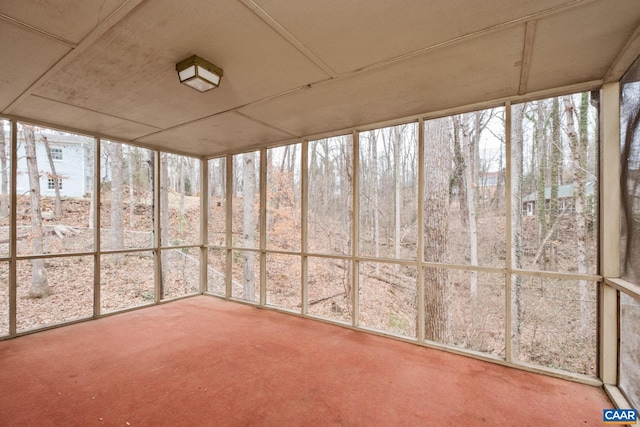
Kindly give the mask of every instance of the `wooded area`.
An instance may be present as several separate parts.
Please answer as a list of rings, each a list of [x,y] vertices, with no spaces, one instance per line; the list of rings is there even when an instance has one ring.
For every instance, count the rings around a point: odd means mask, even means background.
[[[425,339],[504,357],[507,338],[519,360],[590,375],[596,374],[596,283],[588,277],[597,273],[597,100],[586,93],[513,105],[510,142],[505,134],[505,107],[424,121],[422,130],[417,122],[360,132],[356,141],[350,134],[208,160],[208,291],[226,296],[228,270],[231,274],[231,297],[260,302],[260,280],[265,277],[266,304],[297,312],[302,311],[302,281],[307,280],[305,313],[351,324],[355,312],[359,326],[415,338],[423,330]],[[161,246],[161,294],[163,299],[199,292],[199,249],[200,239],[200,162],[196,159],[102,140],[99,155],[100,221],[100,256],[101,309],[110,311],[151,303],[155,300],[153,251]],[[18,194],[18,255],[39,255],[93,252],[95,246],[93,223],[95,197],[65,198],[58,193],[42,198],[38,186],[42,174],[57,179],[54,160],[39,165],[33,150],[43,130],[20,124],[17,154],[29,160],[30,195]],[[24,259],[19,270],[18,325],[21,330],[91,314],[93,271],[92,256]],[[2,228],[7,229],[9,143],[2,132]],[[505,318],[506,287],[511,286],[512,319]],[[95,169],[93,142],[86,145],[86,165]],[[418,305],[424,304],[425,325],[418,325]],[[65,283],[71,268],[75,276],[73,290]],[[424,134],[424,156],[421,160],[419,135]],[[7,276],[8,263],[0,263],[2,278]],[[154,236],[155,220],[160,220],[160,236]],[[7,234],[0,253],[9,253]],[[514,274],[504,275],[509,258]],[[43,218],[43,209],[54,211],[52,218]],[[512,337],[505,337],[507,321],[511,324]],[[424,301],[418,301],[419,287],[424,286]],[[263,196],[265,217],[261,217],[261,190]],[[6,304],[6,294],[0,294],[0,304]],[[59,309],[73,305],[79,309]]]

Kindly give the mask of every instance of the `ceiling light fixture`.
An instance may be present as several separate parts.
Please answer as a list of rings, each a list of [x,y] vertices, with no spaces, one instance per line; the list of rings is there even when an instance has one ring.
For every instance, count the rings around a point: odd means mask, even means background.
[[[176,64],[176,70],[179,76],[180,82],[185,84],[201,92],[205,92],[219,86],[223,74],[223,70],[202,58],[196,55],[194,55]]]

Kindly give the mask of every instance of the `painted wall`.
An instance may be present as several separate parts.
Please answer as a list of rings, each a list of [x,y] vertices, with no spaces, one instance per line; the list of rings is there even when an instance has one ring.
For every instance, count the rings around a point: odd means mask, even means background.
[[[62,187],[60,193],[62,197],[82,197],[90,191],[91,166],[90,149],[93,142],[91,138],[69,135],[46,134],[52,152],[56,149],[61,150],[62,159],[54,159],[54,165],[57,175],[62,177]],[[47,197],[55,197],[55,190],[49,187],[49,176],[51,170],[44,143],[42,141],[43,134],[36,133],[36,145],[37,165],[40,172],[40,185],[41,195]],[[25,155],[24,141],[19,134],[18,141],[18,166],[16,183],[18,195],[26,195],[30,191],[27,164]]]

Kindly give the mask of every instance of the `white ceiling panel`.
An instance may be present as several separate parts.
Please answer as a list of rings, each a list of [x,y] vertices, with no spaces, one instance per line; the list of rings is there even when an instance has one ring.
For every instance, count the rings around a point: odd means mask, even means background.
[[[43,74],[72,49],[67,47],[12,23],[0,20],[0,53],[2,60],[2,65],[0,69],[0,111],[2,111],[27,89]]]
[[[15,108],[15,115],[47,123],[55,124],[72,129],[92,131],[101,134],[116,137],[127,140],[131,140],[143,135],[159,130],[143,124],[132,122],[128,120],[103,114],[41,98],[36,96],[29,96]]]
[[[228,112],[185,125],[171,130],[161,132],[138,139],[139,142],[169,149],[189,152],[200,156],[220,154],[244,149],[250,147],[258,147],[268,143],[292,138],[291,134],[270,127],[250,119],[236,112]]]
[[[170,127],[240,106],[259,99],[328,77],[323,72],[239,2],[223,1],[156,1],[143,3],[118,25],[109,31],[81,55],[57,73],[36,92],[40,96],[114,115],[125,116],[131,120],[163,128]],[[220,88],[201,94],[179,83],[174,64],[196,52],[222,68],[224,75]]]
[[[565,92],[567,86],[593,88],[613,69],[618,77],[640,53],[640,43],[633,42],[632,34],[640,34],[640,0],[488,0],[480,3],[461,0],[328,0],[324,1],[252,0],[74,0],[64,1],[34,0],[0,1],[0,112],[196,155],[213,155],[274,144],[295,138],[353,128],[513,96]],[[195,53],[224,69],[220,88],[202,94],[179,83],[174,64]]]
[[[567,85],[577,81],[600,80],[639,24],[640,0],[614,0],[616,1],[592,2],[584,6],[540,20],[537,24],[532,56],[532,62],[527,90],[531,92],[551,87]],[[635,8],[637,13],[628,13]]]
[[[253,0],[266,12],[302,43],[339,74],[355,70],[484,29],[567,3],[569,0],[528,0],[524,1],[500,0],[471,3],[467,0],[392,0],[330,0],[322,1],[306,0],[294,2],[287,0]]]
[[[35,1],[17,1],[7,0],[0,2],[0,13],[17,20],[67,41],[77,44],[93,29],[118,8],[122,4],[127,0],[79,0],[47,1],[43,0]]]
[[[373,71],[319,84],[313,87],[241,109],[247,115],[302,135],[318,133],[457,106],[461,103],[473,103],[517,94],[524,33],[524,25],[489,34],[445,49],[438,49]]]

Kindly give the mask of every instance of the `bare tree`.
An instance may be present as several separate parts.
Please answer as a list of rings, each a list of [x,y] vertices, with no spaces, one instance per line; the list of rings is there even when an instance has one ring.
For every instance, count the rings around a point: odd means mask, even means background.
[[[515,105],[512,109],[512,123],[513,133],[511,152],[511,183],[512,187],[511,196],[511,220],[512,224],[511,247],[512,268],[521,269],[523,265],[523,260],[522,197],[523,153],[524,138],[523,127],[523,113],[524,105]],[[515,327],[512,331],[512,336],[507,339],[512,339],[514,355],[517,355],[521,336],[523,315],[521,296],[523,279],[521,275],[512,275],[512,295],[513,315],[515,322]]]
[[[128,178],[129,188],[129,225],[130,229],[135,227],[135,190],[134,183],[136,175],[135,171],[135,167],[138,149],[133,147],[129,147],[127,155],[127,161],[129,180]]]
[[[168,153],[160,153],[160,226],[161,230],[160,235],[160,244],[163,248],[169,246],[169,180]],[[168,277],[169,265],[169,251],[163,249],[161,258],[162,292],[164,297],[164,284]]]
[[[55,195],[55,210],[54,215],[58,218],[62,216],[61,201],[60,189],[61,177],[57,174],[49,142],[46,136],[43,136],[42,139],[46,152],[50,168],[50,172],[49,179],[53,180]]]
[[[395,227],[394,234],[394,251],[396,259],[401,257],[401,209],[402,205],[401,180],[401,146],[402,134],[399,125],[392,128],[394,160],[394,168],[393,172],[394,184],[394,201],[395,199],[394,220]],[[395,268],[397,273],[400,269],[400,265],[396,263]]]
[[[371,175],[372,204],[371,209],[373,217],[373,234],[372,239],[374,243],[374,253],[375,257],[380,257],[380,236],[379,213],[379,199],[378,194],[380,189],[379,184],[378,155],[377,132],[372,130],[369,134],[371,139],[370,143],[371,163],[370,167]],[[379,273],[379,264],[376,264],[376,273]]]
[[[573,174],[573,194],[575,214],[575,230],[577,241],[577,264],[579,274],[587,274],[587,225],[585,207],[587,172],[586,157],[588,141],[588,116],[589,96],[586,92],[581,95],[581,107],[579,113],[579,135],[576,131],[575,120],[576,113],[571,96],[562,97],[567,123],[567,130],[573,162],[572,166]],[[580,327],[582,337],[586,338],[590,336],[589,327],[590,323],[589,296],[589,286],[587,280],[579,280],[580,310]]]
[[[96,200],[96,194],[94,194],[95,184],[96,179],[99,183],[99,176],[97,178],[94,163],[95,149],[95,145],[93,146],[89,146],[89,149],[84,149],[84,162],[88,165],[89,171],[87,176],[89,180],[88,187],[90,194],[88,222],[88,228],[92,230],[96,226],[100,227],[94,223],[95,210]]]
[[[123,207],[122,195],[123,185],[123,152],[122,145],[118,143],[110,143],[108,147],[109,155],[111,162],[111,207],[110,218],[111,222],[110,237],[110,247],[112,250],[123,249],[124,236],[122,215]],[[115,259],[119,260],[121,256],[116,256]]]
[[[40,176],[37,163],[36,145],[33,126],[24,125],[25,145],[25,149],[29,179],[30,188],[31,222],[31,237],[33,254],[43,254],[44,250],[43,243],[44,237],[41,212],[40,186]],[[31,285],[29,291],[29,296],[35,298],[45,297],[51,293],[48,283],[44,261],[43,259],[34,259],[31,261],[32,267],[32,276]]]
[[[180,200],[179,205],[180,217],[183,218],[185,214],[185,196],[186,190],[185,169],[184,165],[185,161],[184,157],[180,156],[178,159],[179,164],[178,171],[179,176],[178,177],[178,190],[180,194]]]
[[[469,113],[460,119],[460,127],[462,138],[462,148],[464,171],[464,178],[467,212],[468,216],[467,221],[469,233],[470,265],[478,265],[478,243],[476,188],[477,176],[474,172],[474,155],[475,149],[478,145],[475,139],[479,137],[477,132],[473,136],[471,129],[470,122],[473,118]],[[477,312],[478,286],[478,275],[477,271],[470,271],[470,288],[472,304],[472,321],[476,319]],[[478,120],[477,113],[475,113],[477,121]]]
[[[551,122],[552,140],[550,166],[551,171],[550,182],[549,223],[549,228],[553,228],[552,236],[554,240],[558,239],[558,228],[559,203],[558,199],[559,187],[562,177],[561,167],[562,165],[562,144],[560,120],[560,113],[559,98],[555,97],[552,101],[552,113]],[[553,246],[551,248],[554,263],[555,265],[555,250]]]
[[[424,216],[424,252],[433,262],[446,262],[448,250],[449,206],[449,187],[451,171],[451,155],[446,123],[441,120],[424,122],[425,130],[425,147],[429,148],[425,155]],[[444,268],[426,268],[424,274],[425,304],[425,339],[440,342],[447,342],[450,334],[449,327],[449,317],[447,303],[447,290],[449,279],[448,269]]]
[[[243,227],[242,231],[243,241],[243,247],[248,248],[254,247],[255,243],[255,223],[254,219],[255,189],[256,184],[255,179],[255,153],[252,152],[243,154],[243,203],[242,207]],[[243,251],[243,299],[250,301],[255,301],[255,254],[250,251]]]
[[[545,253],[547,228],[546,207],[546,189],[547,185],[546,174],[547,168],[546,125],[546,113],[544,110],[544,101],[540,100],[535,103],[536,107],[537,118],[534,122],[535,126],[534,137],[535,147],[537,151],[537,162],[536,203],[536,209],[537,213],[536,217],[538,225],[538,243],[540,246],[541,259],[545,262],[546,258]]]
[[[5,139],[5,134],[4,121],[0,121],[0,162],[1,184],[0,207],[0,218],[6,218],[9,213],[9,193],[8,195],[9,187],[8,161],[7,154],[7,147]]]

